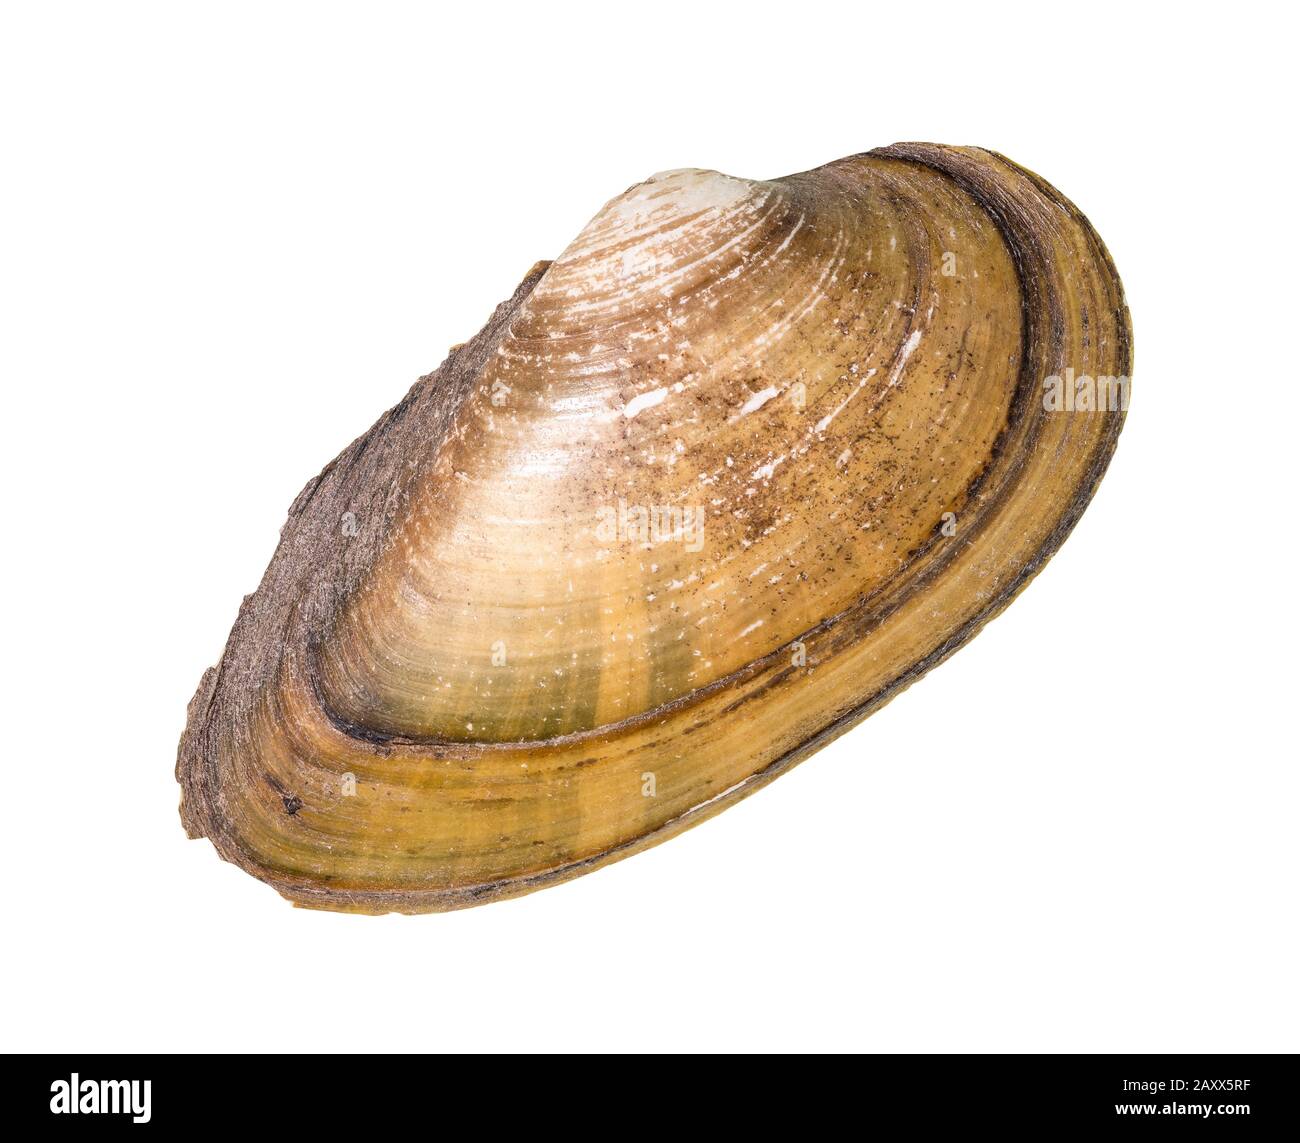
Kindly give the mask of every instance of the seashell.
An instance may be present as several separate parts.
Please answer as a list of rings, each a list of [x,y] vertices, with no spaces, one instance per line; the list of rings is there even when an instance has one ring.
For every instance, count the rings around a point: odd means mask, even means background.
[[[754,792],[861,720],[960,647],[1017,594],[1065,539],[1107,469],[1127,407],[1132,337],[1121,285],[1105,247],[1081,213],[1041,178],[987,150],[903,143],[767,182],[696,170],[662,172],[611,200],[554,263],[538,263],[484,327],[302,489],[257,593],[245,599],[219,665],[205,673],[192,703],[176,766],[186,830],[299,905],[360,912],[446,910],[522,893],[579,875],[667,839]]]

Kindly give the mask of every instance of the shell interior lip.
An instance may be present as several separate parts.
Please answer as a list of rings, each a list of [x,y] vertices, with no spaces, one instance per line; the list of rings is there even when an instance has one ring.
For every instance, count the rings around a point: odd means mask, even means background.
[[[553,263],[539,263],[485,327],[315,478],[297,499],[263,583],[242,609],[219,667],[202,680],[177,757],[186,829],[299,904],[359,911],[424,911],[460,907],[565,879],[667,838],[758,788],[865,716],[964,643],[1032,577],[1068,534],[1104,473],[1123,421],[1132,351],[1127,307],[1111,259],[1083,215],[1041,179],[988,150],[903,143],[778,180],[750,181],[696,168],[661,172],[611,200]],[[1053,409],[1043,387],[1055,374],[1100,379],[1108,398],[1092,408]]]

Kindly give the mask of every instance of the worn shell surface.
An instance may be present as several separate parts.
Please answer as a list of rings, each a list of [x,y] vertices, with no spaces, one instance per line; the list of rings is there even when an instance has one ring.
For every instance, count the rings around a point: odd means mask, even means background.
[[[1101,241],[1078,211],[1043,180],[987,150],[907,143],[786,178],[756,182],[697,169],[661,173],[612,200],[553,264],[538,264],[484,328],[322,471],[298,496],[259,590],[246,599],[219,665],[205,674],[192,704],[177,763],[186,829],[300,905],[366,912],[443,910],[531,891],[667,839],[755,790],[860,720],[968,640],[1046,562],[1080,515],[1110,460],[1126,406],[1131,338],[1122,287]]]

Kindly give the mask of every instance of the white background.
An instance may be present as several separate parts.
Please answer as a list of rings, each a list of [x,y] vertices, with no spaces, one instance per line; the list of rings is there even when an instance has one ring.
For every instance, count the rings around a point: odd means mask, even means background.
[[[1294,61],[1275,6],[1029,5],[704,4],[634,5],[7,4],[0,20],[0,376],[4,397],[4,723],[0,820],[4,883],[0,1047],[10,1050],[850,1049],[876,1051],[1300,1050],[1295,665]],[[172,769],[187,702],[269,559],[291,500],[307,479],[476,329],[536,259],[556,255],[606,199],[657,170],[693,165],[770,178],[900,139],[991,146],[1044,175],[1085,210],[1111,249],[1127,288],[1137,339],[1132,408],[1112,470],[1072,539],[1014,606],[957,656],[856,730],[742,805],[654,851],[536,895],[452,915],[369,918],[300,911],[181,832]]]

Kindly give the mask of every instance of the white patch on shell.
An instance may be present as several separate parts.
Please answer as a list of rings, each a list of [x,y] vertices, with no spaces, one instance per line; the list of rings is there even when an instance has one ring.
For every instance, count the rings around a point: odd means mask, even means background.
[[[777,466],[778,466],[786,460],[786,455],[781,455],[768,463],[755,469],[750,478],[756,480],[770,480]]]
[[[922,334],[922,329],[915,329],[904,344],[894,367],[891,371],[888,383],[891,387],[896,384],[903,369],[912,353],[920,342]]]
[[[663,387],[639,395],[628,401],[623,410],[623,416],[628,419],[632,419],[643,410],[656,406],[665,400],[669,391],[667,387]]]
[[[769,386],[759,392],[752,395],[744,404],[739,411],[742,417],[761,408],[770,400],[778,395],[778,389],[774,386]]]

